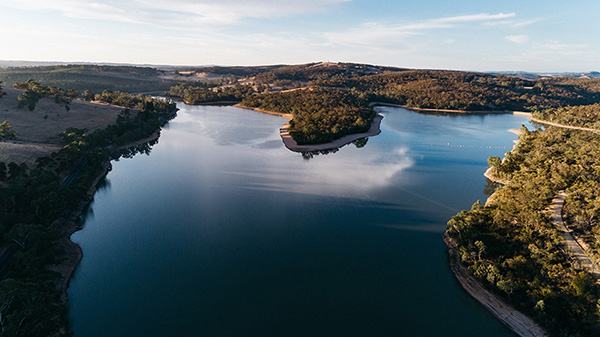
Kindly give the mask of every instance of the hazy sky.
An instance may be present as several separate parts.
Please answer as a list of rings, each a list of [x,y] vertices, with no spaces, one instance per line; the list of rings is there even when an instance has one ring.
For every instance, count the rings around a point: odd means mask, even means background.
[[[0,21],[2,25],[0,60],[115,62],[186,65],[229,65],[290,64],[324,61],[366,63],[414,68],[435,68],[469,70],[581,71],[600,70],[600,0],[567,1],[541,0],[394,0],[98,0],[0,0]]]

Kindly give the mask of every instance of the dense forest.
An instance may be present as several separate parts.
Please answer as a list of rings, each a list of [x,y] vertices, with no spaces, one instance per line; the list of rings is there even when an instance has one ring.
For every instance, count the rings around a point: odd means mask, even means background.
[[[67,310],[55,285],[59,277],[58,273],[52,271],[47,267],[61,262],[57,259],[63,254],[54,242],[59,238],[60,227],[72,211],[77,211],[93,181],[102,172],[104,163],[118,154],[112,152],[112,145],[121,145],[147,137],[158,130],[169,119],[175,116],[176,105],[168,100],[134,96],[124,97],[122,93],[105,93],[99,98],[114,102],[118,98],[127,102],[127,106],[138,110],[125,109],[119,116],[115,125],[90,133],[85,130],[69,128],[60,135],[65,145],[61,150],[36,161],[37,167],[29,167],[25,164],[0,162],[0,256],[9,264],[2,263],[0,287],[0,336],[16,336],[39,337],[68,335]]]
[[[544,211],[558,191],[565,190],[568,194],[565,208],[571,222],[579,223],[580,230],[593,236],[599,231],[600,207],[598,196],[600,176],[600,136],[590,132],[550,127],[544,130],[526,131],[520,137],[520,142],[502,161],[497,158],[489,158],[493,175],[509,178],[510,182],[496,191],[486,206],[476,203],[471,210],[461,212],[449,221],[448,234],[457,241],[462,262],[468,266],[471,273],[488,287],[539,322],[554,336],[595,336],[600,334],[600,301],[600,288],[590,273],[578,268],[565,251],[564,242]]]
[[[241,104],[245,106],[288,114],[292,114],[293,118],[290,122],[290,135],[300,144],[306,144],[325,143],[349,134],[364,132],[368,130],[375,115],[374,111],[368,104],[368,100],[364,95],[360,95],[353,92],[330,89],[306,89],[275,93],[247,96]]]
[[[533,116],[540,119],[561,124],[572,126],[600,129],[600,103],[582,106],[573,106],[538,110],[534,112]]]
[[[386,72],[380,74],[355,78],[335,78],[318,82],[319,85],[354,88],[374,95],[380,101],[407,105],[411,107],[441,109],[476,110],[514,110],[529,111],[535,108],[545,108],[575,105],[591,104],[600,100],[600,90],[596,87],[584,84],[576,85],[566,84],[559,81],[538,80],[532,81],[507,76],[465,72],[433,70],[408,70],[410,71]],[[571,79],[579,84],[578,80]]]
[[[386,71],[400,71],[404,69],[389,67],[377,66],[362,64],[345,63],[341,64],[333,63],[310,63],[312,64],[296,65],[282,67],[256,75],[256,81],[263,83],[270,83],[276,81],[287,80],[300,82],[319,81],[324,81],[334,79],[346,79],[377,74]]]
[[[208,83],[201,83],[196,85],[188,84],[183,84],[171,87],[168,92],[168,95],[182,98],[187,104],[197,104],[222,101],[241,101],[246,97],[256,92],[252,85],[242,85],[238,83],[232,86],[220,87],[215,87]],[[265,90],[262,87],[260,89]]]

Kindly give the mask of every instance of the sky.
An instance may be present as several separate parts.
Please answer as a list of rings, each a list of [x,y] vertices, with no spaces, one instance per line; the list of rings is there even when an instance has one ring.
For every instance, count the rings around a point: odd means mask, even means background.
[[[125,63],[198,66],[205,65],[242,65],[297,64],[313,62],[351,62],[414,68],[484,71],[580,72],[600,70],[600,0],[557,1],[553,0],[393,0],[92,0],[0,0],[1,39],[0,44],[0,60]]]

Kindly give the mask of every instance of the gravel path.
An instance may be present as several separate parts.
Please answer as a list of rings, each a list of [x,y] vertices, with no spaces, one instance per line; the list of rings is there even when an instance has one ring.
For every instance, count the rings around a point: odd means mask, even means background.
[[[553,224],[558,228],[562,236],[565,240],[567,249],[570,256],[584,269],[592,274],[597,278],[600,278],[600,270],[585,252],[580,244],[573,236],[571,231],[565,225],[562,218],[562,211],[564,204],[564,200],[567,195],[564,191],[560,191],[555,197],[549,207],[551,214]]]

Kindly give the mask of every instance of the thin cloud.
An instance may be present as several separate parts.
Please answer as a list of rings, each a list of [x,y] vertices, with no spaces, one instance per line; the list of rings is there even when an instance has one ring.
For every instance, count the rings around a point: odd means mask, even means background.
[[[528,36],[522,35],[507,35],[509,36],[505,36],[505,39],[514,43],[521,44],[522,44],[528,41],[529,40]]]
[[[589,46],[589,44],[569,44],[563,43],[556,41],[551,41],[539,44],[542,48],[556,52],[573,54],[578,53],[582,53],[585,48],[586,50]]]
[[[227,25],[235,24],[245,18],[265,18],[280,17],[301,14],[325,12],[340,4],[351,0],[305,0],[301,2],[294,0],[256,0],[251,2],[242,0],[223,0],[219,1],[207,0],[173,0],[169,1],[143,0],[103,1],[67,0],[3,0],[1,6],[33,11],[53,11],[61,13],[65,17],[73,18],[155,25],[157,24],[180,28],[187,26],[193,29],[198,25],[206,24]]]
[[[504,26],[514,28],[520,28],[528,26],[538,22],[542,20],[540,19],[531,19],[529,20],[524,20],[522,21],[510,20],[490,21],[485,23],[485,25],[492,26]]]
[[[445,29],[456,27],[463,24],[482,23],[514,17],[516,13],[501,13],[495,14],[481,13],[479,14],[467,15],[446,17],[426,20],[418,22],[399,24],[388,24],[370,23],[364,24],[359,27],[337,32],[330,32],[324,33],[324,39],[334,44],[361,46],[388,46],[394,43],[404,42],[409,37],[417,35],[424,35],[426,30]]]
[[[480,21],[499,20],[514,17],[517,15],[514,13],[507,13],[509,14],[502,13],[494,14],[480,13],[480,14],[457,16],[448,17],[432,20],[431,21],[435,22],[452,23],[471,22]]]
[[[3,0],[2,5],[7,7],[32,11],[50,11],[59,12],[66,17],[71,18],[84,19],[88,19],[134,23],[140,23],[137,19],[136,10],[122,6],[116,6],[103,3],[68,0],[55,0],[51,1],[39,0]]]

